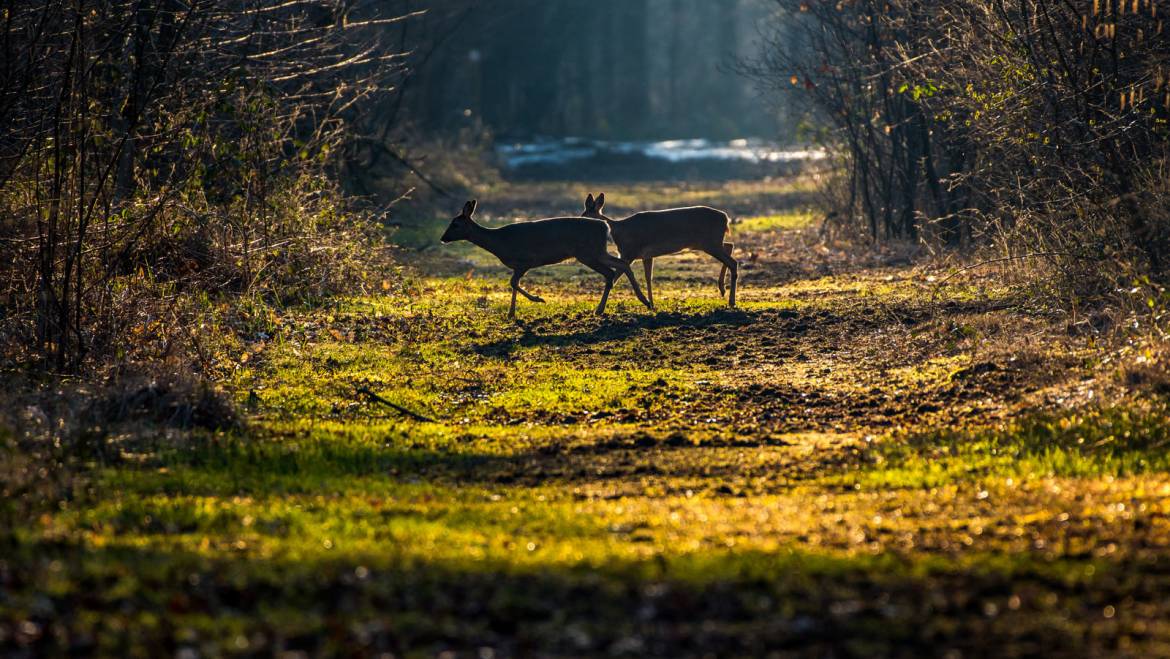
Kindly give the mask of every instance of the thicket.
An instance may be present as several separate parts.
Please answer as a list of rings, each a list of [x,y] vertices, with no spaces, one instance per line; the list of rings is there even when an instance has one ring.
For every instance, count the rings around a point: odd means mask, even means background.
[[[384,26],[412,18],[381,3],[352,0],[139,1],[135,0],[26,0],[0,3],[0,347],[3,362],[71,372],[113,362],[164,359],[183,351],[199,352],[199,335],[227,299],[307,299],[360,285],[368,259],[361,257],[372,231],[366,211],[346,201],[337,184],[338,157],[363,111],[392,92],[405,58]]]
[[[1010,263],[1038,263],[1053,291],[1078,296],[1131,288],[1135,281],[1152,292],[1170,276],[1170,202],[1168,198],[1170,111],[1170,34],[1165,23],[1169,9],[1155,0],[952,0],[943,3],[914,0],[776,0],[782,19],[763,56],[748,66],[748,72],[775,88],[798,89],[822,123],[824,140],[834,151],[844,173],[827,190],[836,223],[873,241],[910,240],[934,246],[991,247],[996,257]]]

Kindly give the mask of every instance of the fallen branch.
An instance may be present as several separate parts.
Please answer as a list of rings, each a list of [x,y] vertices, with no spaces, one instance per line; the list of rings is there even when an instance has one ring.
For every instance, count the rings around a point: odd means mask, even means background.
[[[379,403],[392,409],[405,416],[421,422],[436,422],[434,419],[418,414],[406,408],[385,399],[364,386],[360,386],[355,390],[358,394],[366,397],[369,401]]]

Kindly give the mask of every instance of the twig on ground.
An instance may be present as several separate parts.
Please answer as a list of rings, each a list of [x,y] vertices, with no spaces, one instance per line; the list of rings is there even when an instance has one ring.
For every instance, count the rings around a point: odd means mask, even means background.
[[[418,414],[406,408],[385,399],[364,386],[358,386],[355,393],[366,397],[369,401],[379,403],[392,409],[403,415],[420,422],[436,422],[434,419]]]

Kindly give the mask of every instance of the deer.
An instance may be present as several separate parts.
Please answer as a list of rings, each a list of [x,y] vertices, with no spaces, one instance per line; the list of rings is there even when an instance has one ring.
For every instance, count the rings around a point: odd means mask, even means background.
[[[514,318],[518,293],[534,303],[545,303],[543,299],[524,290],[520,285],[521,278],[531,269],[574,259],[605,277],[605,287],[595,314],[603,315],[615,280],[621,273],[627,277],[638,299],[653,311],[653,306],[643,294],[628,263],[608,253],[609,228],[605,222],[592,220],[586,223],[575,217],[562,217],[515,223],[494,229],[482,226],[472,218],[478,206],[477,199],[466,202],[460,214],[453,219],[440,240],[444,243],[466,240],[496,256],[505,267],[512,271],[511,282],[512,295],[508,318]]]
[[[709,254],[722,264],[718,282],[721,297],[726,294],[725,275],[730,270],[730,285],[729,306],[735,308],[738,277],[738,264],[732,256],[734,245],[724,240],[729,232],[730,219],[726,213],[710,207],[700,206],[640,212],[620,220],[615,220],[602,213],[606,197],[602,192],[596,198],[590,193],[586,199],[582,217],[603,221],[609,226],[612,237],[619,251],[621,260],[627,264],[638,258],[643,262],[647,295],[652,309],[654,302],[652,283],[654,257],[694,249]]]

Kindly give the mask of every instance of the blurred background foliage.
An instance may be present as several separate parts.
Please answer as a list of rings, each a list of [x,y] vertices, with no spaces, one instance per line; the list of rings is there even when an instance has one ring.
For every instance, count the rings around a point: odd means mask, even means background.
[[[717,139],[778,136],[795,128],[734,69],[738,60],[757,54],[762,27],[774,6],[762,0],[600,0],[593,2],[549,2],[537,0],[507,0],[485,3],[464,0],[441,3],[422,20],[396,27],[405,50],[422,49],[423,54],[405,91],[404,109],[423,131],[455,131],[478,123],[504,139],[528,139],[537,135],[639,140],[699,137]]]
[[[500,197],[516,179],[501,149],[553,144],[553,159],[526,170],[530,178],[604,182],[792,175],[806,163],[776,149],[817,145],[831,174],[817,179],[825,233],[860,245],[897,244],[938,255],[958,254],[1024,265],[1039,293],[1069,302],[1140,288],[1144,299],[1158,299],[1167,270],[1166,140],[1170,89],[1164,20],[1151,0],[1119,2],[1015,0],[990,6],[975,1],[605,0],[595,2],[518,0],[347,0],[139,3],[122,0],[42,0],[4,5],[2,28],[8,54],[0,65],[0,249],[0,342],[5,360],[65,373],[123,358],[143,345],[127,332],[189,324],[217,302],[244,297],[255,303],[319,302],[338,292],[386,290],[401,286],[386,247],[397,240],[424,250],[435,227],[468,196]],[[644,155],[665,144],[692,149],[710,161],[745,156],[753,165],[716,170]],[[167,359],[177,342],[163,342],[164,351],[141,359]]]

